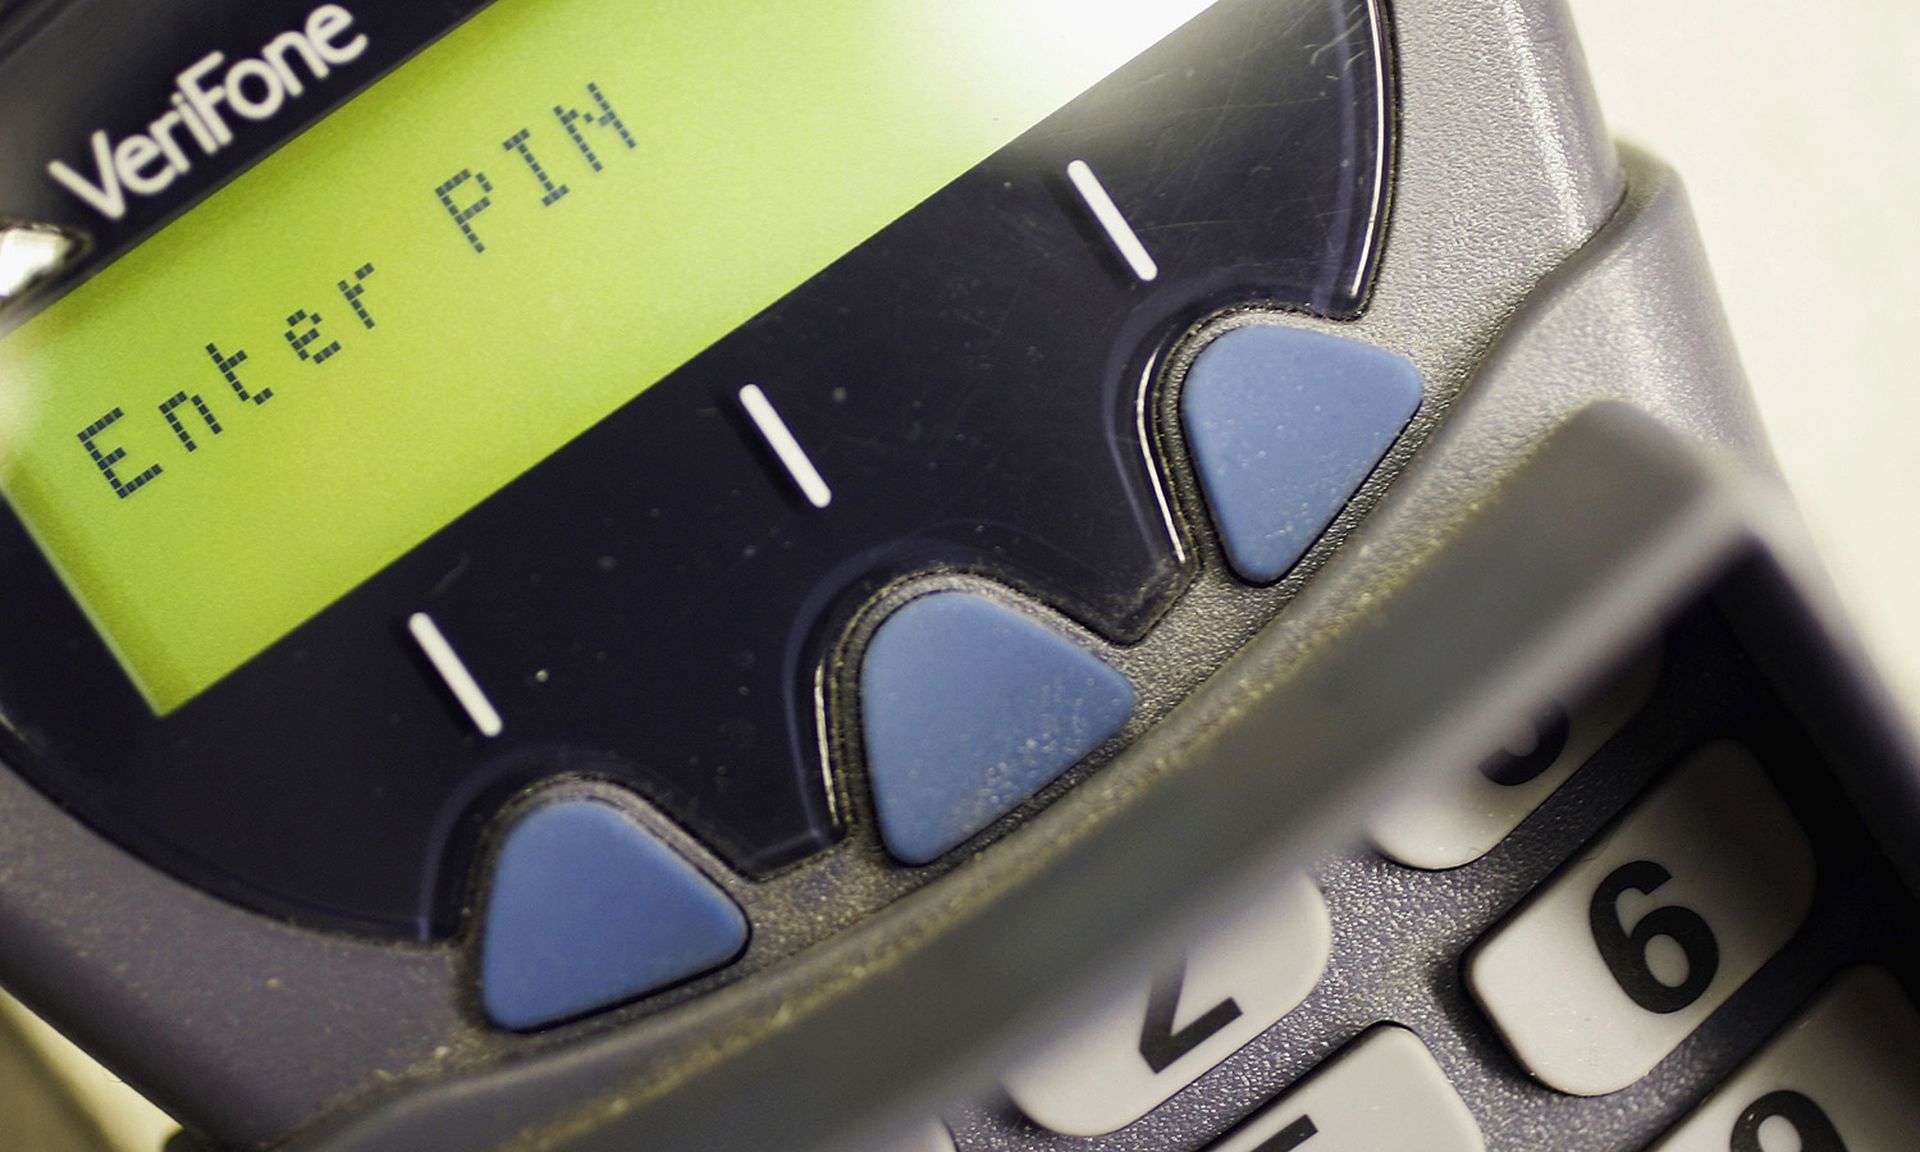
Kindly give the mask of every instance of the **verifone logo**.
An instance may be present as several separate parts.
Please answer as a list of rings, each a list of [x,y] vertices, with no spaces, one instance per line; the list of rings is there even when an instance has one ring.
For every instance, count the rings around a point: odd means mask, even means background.
[[[230,63],[221,52],[211,52],[177,75],[170,109],[151,122],[147,130],[115,141],[102,129],[90,136],[93,170],[91,179],[57,158],[46,167],[52,178],[110,221],[126,215],[128,193],[147,198],[159,194],[192,168],[189,145],[212,158],[235,140],[229,116],[252,122],[266,121],[278,114],[288,101],[302,96],[308,84],[326,80],[333,70],[358,58],[368,49],[368,36],[353,31],[354,16],[339,4],[324,4],[311,11],[302,27],[273,37],[257,54]]]

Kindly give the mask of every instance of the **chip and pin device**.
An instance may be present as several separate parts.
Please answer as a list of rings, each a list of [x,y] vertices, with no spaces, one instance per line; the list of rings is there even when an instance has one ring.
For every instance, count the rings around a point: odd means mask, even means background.
[[[1608,136],[1559,0],[820,0],[812,4],[12,0],[0,28],[0,984],[185,1124],[175,1151],[418,1152],[789,1149],[795,1152],[1883,1152],[1920,1147],[1920,756],[1837,611],[1776,475],[1675,173]]]

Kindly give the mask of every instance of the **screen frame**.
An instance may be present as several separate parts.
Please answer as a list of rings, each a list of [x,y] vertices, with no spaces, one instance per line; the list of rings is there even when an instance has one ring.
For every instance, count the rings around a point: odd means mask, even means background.
[[[1289,214],[1287,197],[1222,163],[1187,202],[1150,201],[1164,174],[1219,139],[1169,135],[1168,124],[1228,104],[1230,53],[1280,24],[1241,0],[1226,0],[1016,141],[163,720],[154,717],[9,510],[0,515],[0,590],[17,607],[0,672],[1,756],[123,846],[220,897],[306,924],[419,940],[455,932],[486,815],[538,780],[572,773],[620,782],[685,826],[736,871],[762,878],[826,848],[840,835],[844,794],[818,714],[821,677],[858,608],[895,581],[942,571],[983,575],[1045,602],[1117,643],[1136,641],[1186,584],[1185,528],[1169,518],[1147,395],[1164,350],[1214,312],[1252,302],[1340,320],[1363,312],[1386,235],[1393,143],[1391,50],[1381,20],[1348,22],[1345,4],[1300,0],[1297,8],[1365,46],[1352,83],[1289,119],[1245,107],[1241,121],[1288,143],[1278,188],[1365,154],[1343,185],[1350,212]],[[614,653],[613,661],[643,680],[601,683],[594,714],[528,703],[540,690],[511,677],[516,738],[503,744],[479,737],[403,629],[428,604],[478,673],[520,660],[525,588],[546,579],[544,635],[602,636],[630,621],[629,603],[701,603],[722,542],[778,541],[799,504],[769,453],[751,451],[731,391],[772,364],[789,379],[863,379],[862,357],[897,357],[899,317],[921,326],[914,392],[890,395],[881,424],[908,428],[921,400],[961,415],[956,399],[990,391],[1014,405],[958,425],[988,478],[971,506],[944,506],[912,454],[874,453],[872,437],[840,439],[822,465],[877,495],[868,513],[837,522],[808,576],[779,575],[728,593],[739,609],[700,625],[700,637]],[[692,679],[695,659],[721,662],[706,679],[727,682],[718,629],[744,637],[726,651],[768,649],[742,687],[771,706],[754,723],[784,747],[756,764],[735,763],[731,808],[717,811],[707,754],[662,767],[658,736],[618,719],[618,699],[670,698]],[[1063,175],[1070,152],[1090,158],[1147,229],[1180,226],[1194,265],[1140,285],[1086,220]],[[561,597],[551,557],[598,558],[653,542],[689,559],[693,591],[664,597],[643,586],[613,597],[597,562],[570,577],[582,596]],[[1056,280],[1038,291],[1028,247],[1033,220],[1050,220]],[[1189,86],[1163,104],[1137,105],[1130,94],[1144,76],[1185,75]],[[600,513],[564,510],[597,486],[632,516],[612,537]],[[692,475],[702,481],[655,525],[633,490],[669,491]],[[973,285],[903,314],[899,283]],[[1097,404],[1064,407],[1053,399],[1059,378],[1086,378]],[[1013,377],[994,364],[1026,347],[1046,352]],[[878,329],[836,320],[850,305],[895,321]],[[699,702],[665,709],[672,723],[708,723]],[[785,404],[798,433],[831,415]],[[1006,295],[1032,291],[1049,306],[1006,312]],[[656,479],[642,482],[628,461],[646,443]],[[987,346],[976,343],[983,314],[1006,315]],[[924,489],[906,514],[881,494]],[[1267,160],[1272,138],[1241,142]],[[786,602],[763,609],[770,587]]]

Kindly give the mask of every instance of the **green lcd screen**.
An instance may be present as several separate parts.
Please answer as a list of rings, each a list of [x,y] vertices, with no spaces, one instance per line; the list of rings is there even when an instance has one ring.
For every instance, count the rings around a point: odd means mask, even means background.
[[[1204,8],[1200,0],[812,0],[804,4],[500,0],[0,342],[0,487],[156,712],[174,710]]]

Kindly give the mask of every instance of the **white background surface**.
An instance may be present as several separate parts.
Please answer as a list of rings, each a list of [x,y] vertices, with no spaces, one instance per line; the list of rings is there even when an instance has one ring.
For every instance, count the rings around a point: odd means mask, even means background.
[[[1903,0],[1570,0],[1612,133],[1649,148],[1675,165],[1687,182],[1729,317],[1779,459],[1856,626],[1912,718],[1920,715],[1920,358],[1920,126],[1920,1]]]

